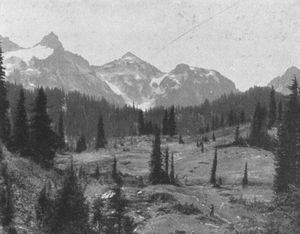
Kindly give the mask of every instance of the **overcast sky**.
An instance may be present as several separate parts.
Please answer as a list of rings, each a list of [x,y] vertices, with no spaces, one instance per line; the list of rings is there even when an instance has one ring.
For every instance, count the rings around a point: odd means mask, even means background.
[[[40,41],[42,37],[52,31],[57,34],[66,49],[79,54],[86,58],[91,64],[100,65],[122,56],[125,52],[130,51],[145,60],[156,66],[163,71],[168,71],[172,69],[179,63],[186,63],[190,65],[217,70],[235,82],[239,89],[244,90],[254,85],[266,85],[273,77],[283,74],[286,69],[293,65],[300,67],[300,0],[167,0],[0,0],[0,35],[9,36],[11,40],[24,47],[28,47]],[[193,27],[191,31],[172,43],[172,41]]]

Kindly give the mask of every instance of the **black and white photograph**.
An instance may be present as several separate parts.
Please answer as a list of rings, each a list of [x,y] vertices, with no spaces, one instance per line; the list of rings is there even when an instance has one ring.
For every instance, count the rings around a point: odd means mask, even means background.
[[[60,0],[0,0],[0,234],[300,234],[300,0]]]

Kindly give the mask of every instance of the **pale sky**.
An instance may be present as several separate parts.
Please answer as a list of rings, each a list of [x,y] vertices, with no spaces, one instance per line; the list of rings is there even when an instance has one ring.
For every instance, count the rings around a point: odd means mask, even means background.
[[[52,31],[58,35],[65,48],[70,51],[81,55],[94,65],[100,65],[122,56],[125,52],[130,51],[165,72],[169,71],[180,63],[186,63],[192,66],[214,69],[234,81],[239,89],[244,90],[254,85],[266,85],[274,76],[282,75],[287,68],[294,65],[300,67],[300,0],[153,0],[0,0],[0,34],[8,37],[21,46],[29,47],[40,41],[42,37]],[[169,44],[172,40],[199,24],[199,26],[173,43]]]

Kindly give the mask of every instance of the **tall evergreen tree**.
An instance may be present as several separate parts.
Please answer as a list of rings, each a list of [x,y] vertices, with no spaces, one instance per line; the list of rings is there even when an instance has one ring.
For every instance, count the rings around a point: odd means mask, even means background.
[[[215,133],[213,131],[212,139],[215,143],[216,140]]]
[[[281,98],[278,104],[278,118],[277,118],[280,123],[282,120],[283,109],[282,102],[282,101]]]
[[[64,180],[62,188],[58,192],[57,196],[55,200],[55,207],[54,216],[55,220],[53,228],[51,233],[63,234],[67,233],[74,234],[89,233],[89,224],[88,226],[89,217],[88,206],[85,199],[83,190],[79,182],[73,167],[72,163]]]
[[[169,133],[169,124],[168,113],[167,108],[164,113],[164,115],[162,125],[162,134],[164,135],[168,135]]]
[[[210,182],[211,184],[215,185],[217,181],[216,179],[217,163],[217,148],[215,148],[214,158],[211,171]]]
[[[2,49],[0,45],[0,140],[1,140],[6,144],[8,143],[10,135],[10,122],[8,117],[9,103],[7,99],[7,90],[5,78],[5,70],[3,64],[3,58]]]
[[[236,127],[235,132],[235,138],[234,143],[237,144],[240,142],[240,136],[239,123]]]
[[[169,152],[168,148],[166,148],[165,153],[165,171],[168,176],[169,174]]]
[[[139,135],[141,135],[145,134],[145,128],[144,115],[142,110],[139,110],[138,115],[138,125]]]
[[[171,106],[170,111],[168,125],[169,130],[169,134],[172,138],[175,134],[176,136],[176,126],[175,111],[175,107],[173,106]]]
[[[172,152],[171,156],[171,160],[170,171],[169,179],[170,177],[170,182],[171,184],[175,184],[175,176],[174,161],[174,155]]]
[[[117,224],[112,226],[114,227],[108,228],[113,230],[108,233],[112,233],[121,234],[122,228],[122,220],[124,217],[127,201],[122,193],[122,191],[121,186],[117,184],[112,189],[114,193],[114,196],[110,197],[108,205],[109,209],[113,210],[109,218],[110,219],[112,220],[111,224]]]
[[[121,185],[122,185],[122,181],[123,183],[120,173],[118,172],[117,165],[117,160],[115,156],[114,157],[112,167],[112,173],[111,171],[112,178],[116,184]]]
[[[103,120],[102,116],[100,116],[98,122],[97,131],[96,144],[95,148],[96,150],[100,148],[105,148],[106,140],[104,131],[104,127]]]
[[[61,151],[62,150],[66,147],[65,139],[65,135],[64,124],[63,117],[64,117],[62,112],[61,112],[59,117],[58,126],[58,147]]]
[[[300,136],[299,118],[300,120],[299,110],[298,83],[295,77],[292,84],[289,88],[291,90],[291,94],[289,95],[289,99],[286,106],[283,120],[281,124],[278,132],[279,144],[275,160],[275,171],[274,188],[277,193],[285,192],[288,191],[288,185],[290,184],[297,185],[298,178],[300,179],[300,159],[299,155],[300,149],[299,145],[300,143]]]
[[[53,214],[54,208],[54,203],[50,198],[47,192],[47,185],[45,184],[43,188],[39,194],[37,202],[35,209],[36,213],[36,217],[38,224],[39,230],[43,233],[51,233],[51,230],[54,224],[54,217],[53,219],[54,212]]]
[[[76,146],[76,152],[79,153],[80,153],[86,150],[87,148],[85,136],[82,134],[78,140]]]
[[[34,104],[34,108],[32,112],[32,116],[30,128],[31,128],[31,143],[34,154],[34,160],[44,166],[48,167],[52,165],[54,156],[55,156],[56,144],[55,135],[51,127],[51,120],[47,112],[47,98],[43,88],[40,88]]]
[[[243,181],[242,179],[242,184],[243,186],[247,186],[248,184],[248,170],[247,161],[245,164],[244,172]]]
[[[250,143],[257,146],[262,145],[266,142],[265,141],[267,134],[267,122],[266,124],[267,116],[267,112],[265,107],[263,106],[258,102],[256,106],[252,122],[250,136]]]
[[[160,136],[160,132],[158,131],[156,131],[155,138],[153,143],[151,157],[149,165],[150,165],[150,169],[149,180],[151,184],[157,184],[161,183],[162,177],[162,165],[161,152],[160,143],[161,145]]]
[[[29,136],[29,127],[26,110],[25,107],[25,98],[24,91],[25,90],[21,89],[18,103],[16,112],[16,116],[14,122],[13,135],[12,140],[13,138],[13,149],[21,153],[19,154],[22,156],[28,156],[29,152],[30,145]]]
[[[273,86],[272,85],[272,89],[270,93],[269,108],[269,119],[268,126],[269,130],[272,126],[274,126],[276,119],[276,113],[277,109],[276,111],[277,106],[275,98],[275,91]]]

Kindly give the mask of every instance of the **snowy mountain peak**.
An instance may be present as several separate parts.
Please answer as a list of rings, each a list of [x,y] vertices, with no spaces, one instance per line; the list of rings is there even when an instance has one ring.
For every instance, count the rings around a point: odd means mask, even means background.
[[[54,33],[52,32],[42,38],[42,40],[35,46],[40,45],[53,49],[57,50],[58,49],[63,49],[63,45],[62,44],[59,40],[58,36]]]
[[[141,59],[132,53],[131,52],[127,52],[120,58],[123,60],[136,60],[140,61]]]

